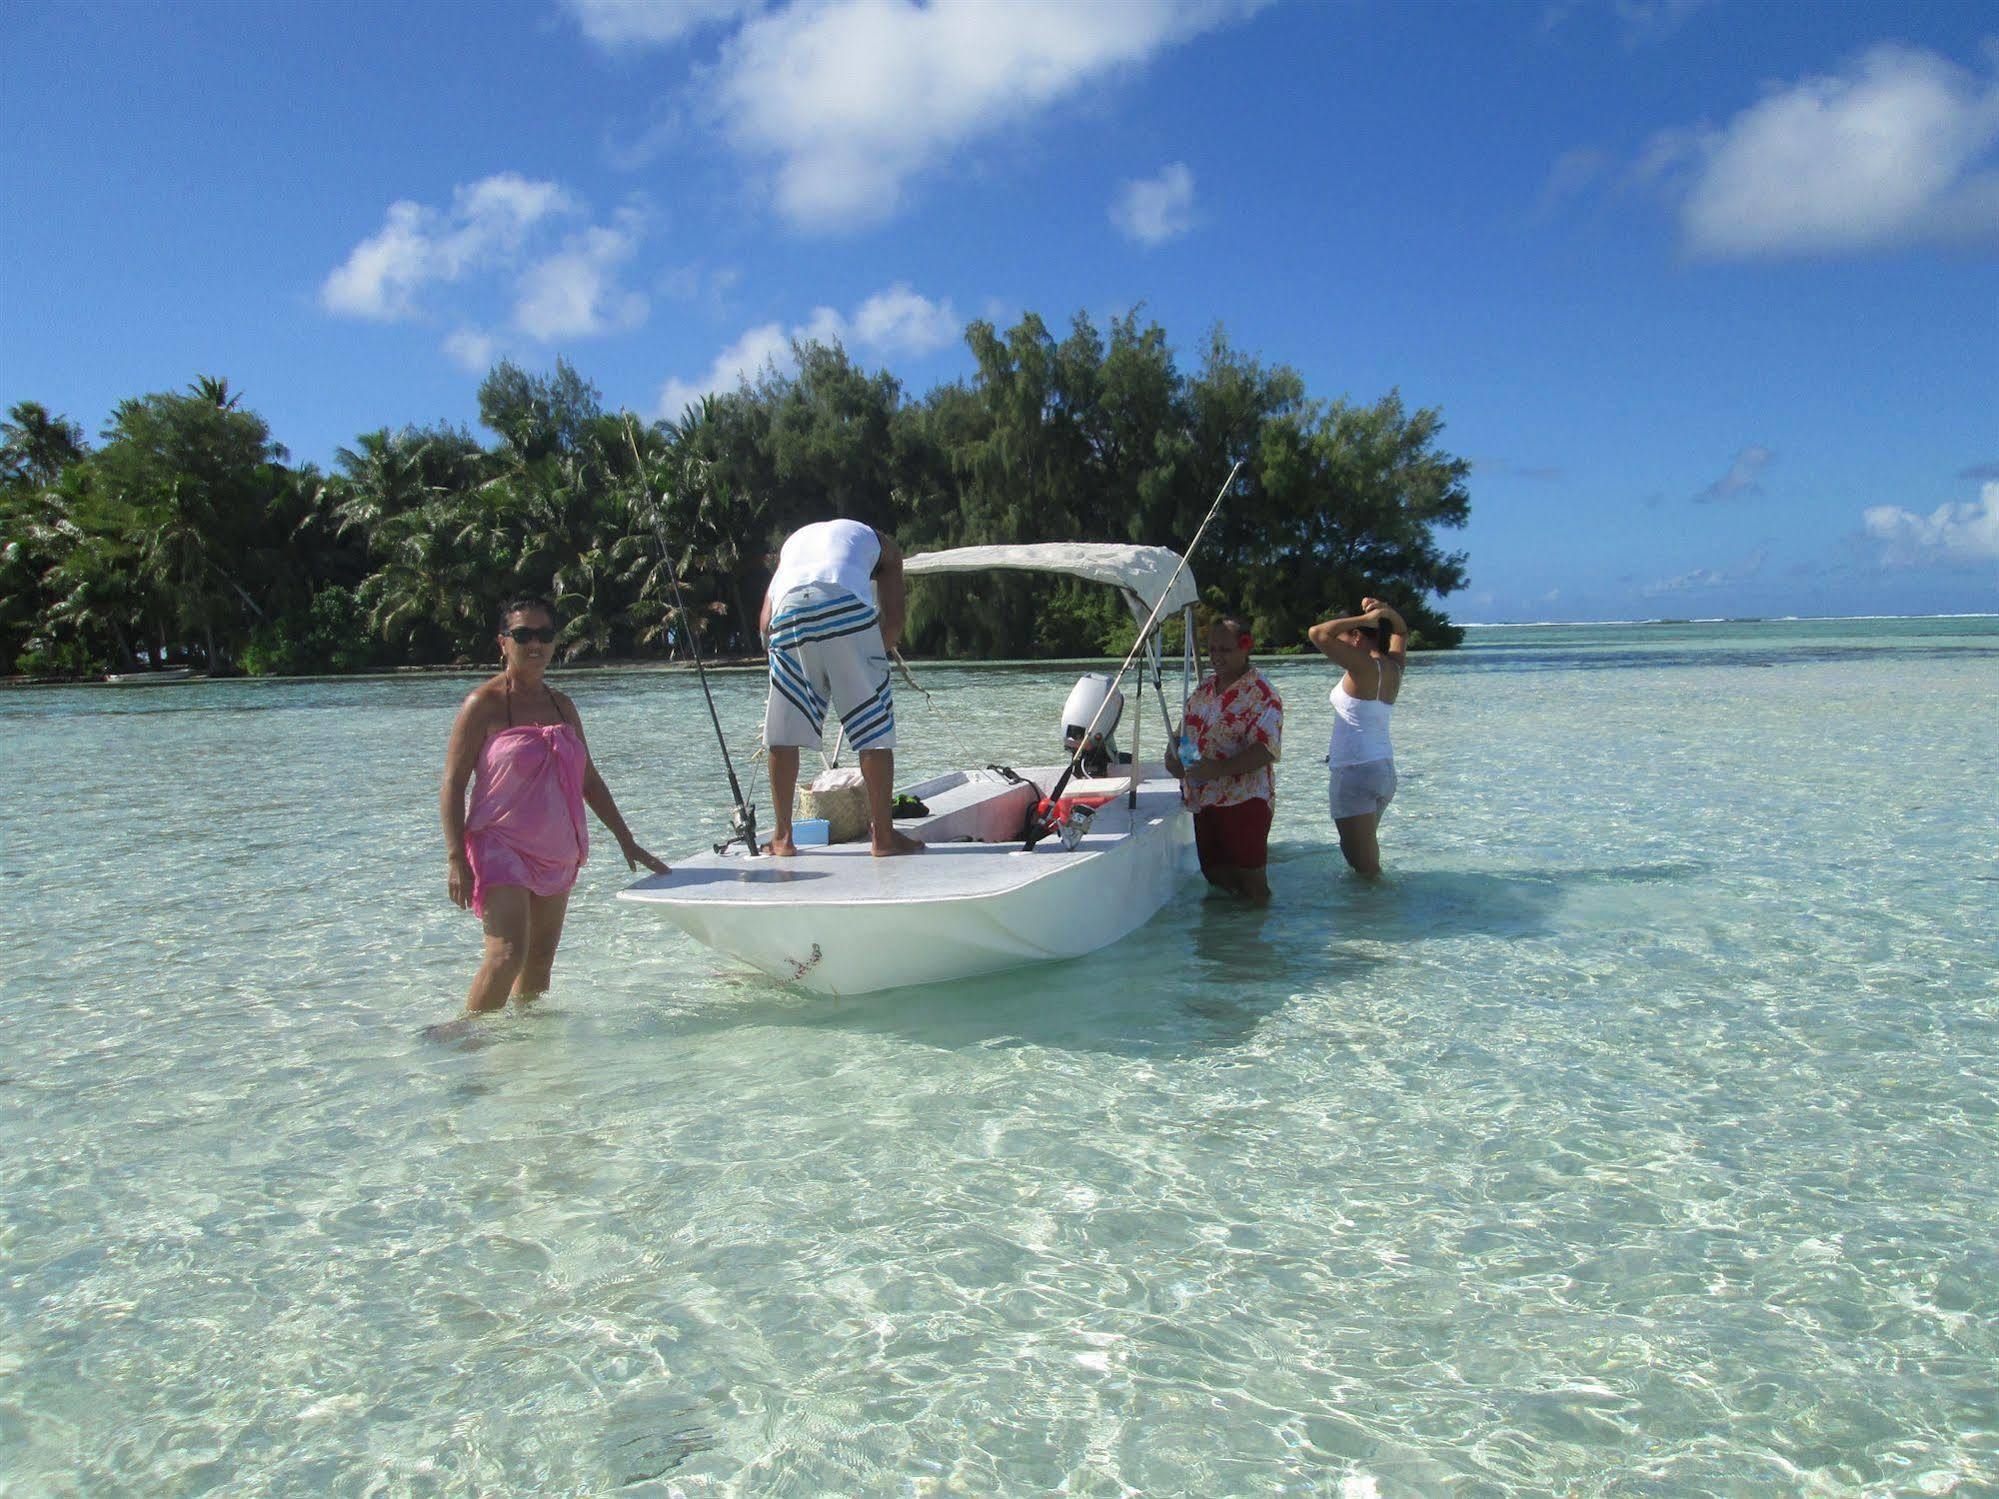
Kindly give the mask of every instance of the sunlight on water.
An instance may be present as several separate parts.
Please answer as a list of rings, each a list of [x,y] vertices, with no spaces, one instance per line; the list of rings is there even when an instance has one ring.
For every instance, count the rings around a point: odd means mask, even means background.
[[[1206,903],[1192,886],[1134,938],[1084,960],[936,988],[820,1000],[738,969],[613,896],[626,875],[600,834],[545,1004],[442,1044],[420,1033],[455,1010],[476,959],[477,927],[447,903],[433,797],[459,678],[38,691],[0,695],[0,881],[13,916],[0,955],[0,1489],[10,1493],[843,1493],[1979,1493],[1999,1487],[1999,855],[1994,851],[1999,620],[1477,631],[1468,650],[1414,667],[1396,725],[1403,789],[1383,828],[1391,879],[1372,889],[1343,878],[1323,809],[1327,671],[1298,660],[1270,668],[1290,707],[1269,912]],[[671,859],[726,829],[726,793],[696,685],[680,673],[569,674],[600,764],[642,840]],[[998,758],[1046,760],[1072,669],[922,669],[956,728]],[[950,740],[920,700],[903,694],[903,781],[950,764]],[[735,745],[753,745],[761,682],[733,672],[718,687]]]

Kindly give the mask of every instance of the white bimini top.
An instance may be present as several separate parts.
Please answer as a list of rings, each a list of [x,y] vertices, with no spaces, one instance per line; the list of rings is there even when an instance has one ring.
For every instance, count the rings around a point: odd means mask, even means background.
[[[1389,727],[1393,704],[1379,700],[1384,672],[1377,658],[1377,698],[1358,699],[1344,690],[1344,674],[1329,696],[1336,717],[1328,750],[1328,763],[1332,767],[1352,766],[1393,759]]]
[[[767,595],[773,604],[794,588],[817,583],[833,584],[864,601],[873,601],[872,575],[880,560],[882,543],[872,527],[851,520],[838,519],[803,526],[784,542]]]

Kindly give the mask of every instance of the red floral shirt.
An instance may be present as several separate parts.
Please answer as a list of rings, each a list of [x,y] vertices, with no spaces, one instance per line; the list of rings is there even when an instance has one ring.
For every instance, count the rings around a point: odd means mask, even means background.
[[[1198,686],[1186,704],[1185,729],[1201,759],[1211,762],[1228,760],[1256,744],[1266,747],[1274,761],[1280,758],[1283,706],[1280,697],[1258,670],[1252,667],[1222,690],[1212,674]],[[1197,809],[1228,806],[1258,799],[1274,802],[1274,767],[1268,764],[1250,772],[1187,785],[1188,801]]]

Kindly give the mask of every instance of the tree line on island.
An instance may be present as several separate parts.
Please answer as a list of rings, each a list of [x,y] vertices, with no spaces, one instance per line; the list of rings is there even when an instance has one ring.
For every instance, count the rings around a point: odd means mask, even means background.
[[[690,631],[710,656],[757,654],[757,609],[781,539],[810,521],[845,515],[893,533],[906,553],[970,544],[1074,540],[1186,545],[1235,460],[1243,473],[1192,564],[1206,601],[1247,613],[1268,646],[1300,641],[1313,619],[1355,607],[1363,592],[1396,599],[1422,646],[1450,647],[1462,636],[1435,602],[1464,585],[1463,554],[1443,551],[1435,533],[1466,522],[1468,463],[1441,450],[1439,412],[1407,409],[1395,392],[1368,404],[1310,398],[1298,373],[1244,356],[1215,331],[1194,375],[1181,371],[1161,327],[1131,314],[1100,330],[1080,314],[1060,340],[1032,313],[1006,331],[977,320],[964,333],[976,371],[913,400],[890,373],[861,369],[838,344],[798,343],[794,368],[703,399],[676,421],[647,422],[604,408],[596,389],[563,360],[544,376],[503,361],[481,383],[477,400],[488,443],[451,424],[370,431],[338,451],[331,471],[291,461],[264,421],[218,378],[120,402],[91,446],[78,423],[21,400],[0,425],[0,671],[76,678],[184,660],[217,673],[299,674],[488,660],[496,608],[509,596],[540,593],[556,601],[569,659],[684,657]],[[1001,572],[928,578],[912,588],[906,650],[927,655],[990,658],[1089,656],[1127,649],[1135,626],[1109,589],[1077,581]],[[679,618],[663,558],[678,570],[688,618]]]

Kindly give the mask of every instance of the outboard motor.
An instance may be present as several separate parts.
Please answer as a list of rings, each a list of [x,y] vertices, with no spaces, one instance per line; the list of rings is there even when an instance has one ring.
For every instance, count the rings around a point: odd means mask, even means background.
[[[1081,767],[1089,777],[1104,777],[1119,758],[1113,735],[1121,716],[1124,695],[1112,687],[1112,677],[1101,673],[1090,673],[1081,677],[1072,689],[1064,706],[1062,719],[1064,748],[1073,757],[1082,746]],[[1087,745],[1081,743],[1094,718],[1097,722]]]

